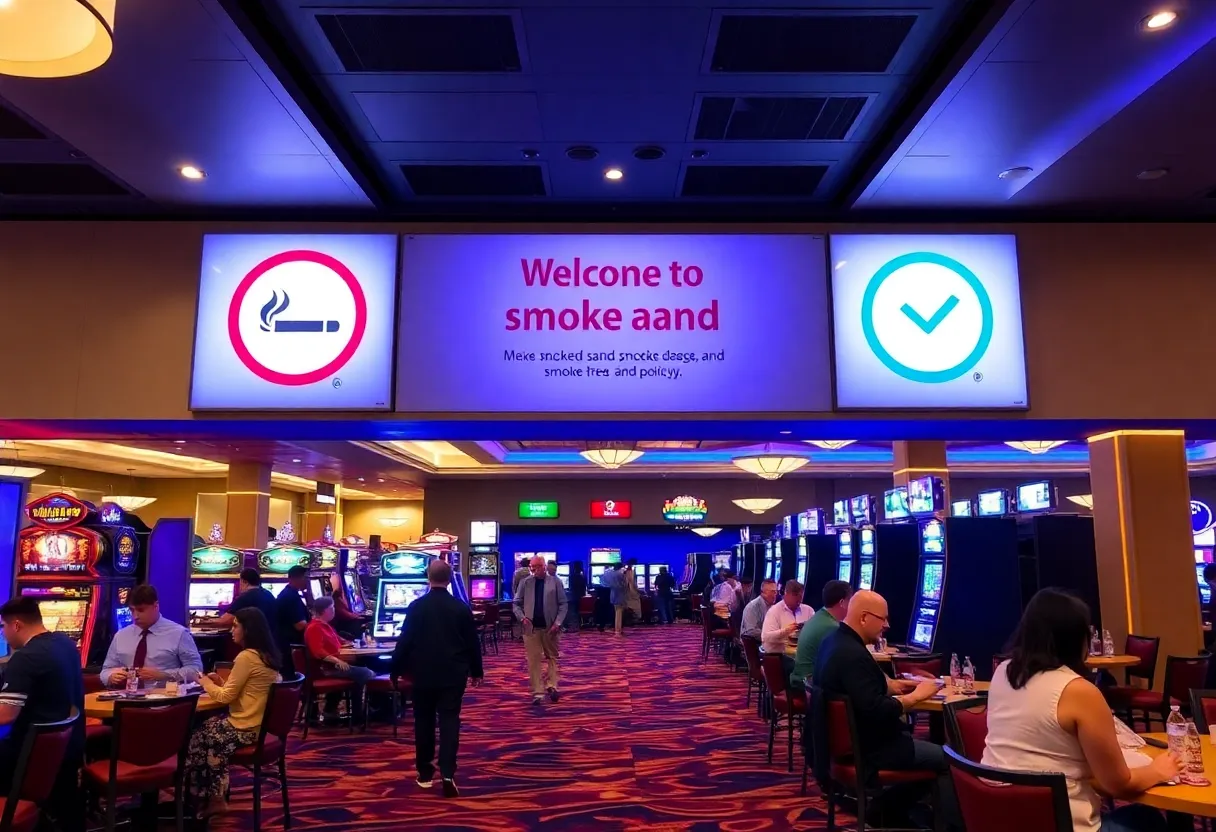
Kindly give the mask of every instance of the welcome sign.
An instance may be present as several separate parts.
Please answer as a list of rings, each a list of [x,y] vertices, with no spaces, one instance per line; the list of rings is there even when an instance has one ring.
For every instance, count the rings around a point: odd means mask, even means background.
[[[741,391],[763,391],[764,411],[820,411],[830,408],[825,242],[821,235],[414,235],[404,239],[397,410],[408,412],[736,412],[757,410],[755,398]],[[461,322],[458,339],[416,335],[433,331],[435,321]],[[798,384],[789,383],[789,367],[800,367]]]

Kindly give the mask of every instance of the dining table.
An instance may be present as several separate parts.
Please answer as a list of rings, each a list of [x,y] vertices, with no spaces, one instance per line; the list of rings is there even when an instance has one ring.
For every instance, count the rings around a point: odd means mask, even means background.
[[[1104,669],[1121,668],[1134,666],[1139,664],[1141,659],[1137,656],[1117,654],[1108,656],[1100,655],[1090,655],[1085,660],[1085,665],[1092,669]]]
[[[84,704],[84,714],[86,718],[105,720],[110,720],[114,718],[115,702],[122,699],[100,699],[104,692],[93,692],[85,695]],[[222,710],[227,706],[214,700],[204,692],[199,695],[195,713],[204,713]],[[162,700],[167,703],[174,698],[160,692],[153,690],[142,700]]]
[[[1199,786],[1162,784],[1127,800],[1170,812],[1206,818],[1216,818],[1216,785]],[[1204,777],[1210,780],[1216,780],[1216,747],[1206,735],[1202,743],[1203,751]],[[1138,750],[1151,757],[1163,754],[1166,750],[1147,745]],[[1163,742],[1167,739],[1165,733],[1148,733],[1141,736]]]
[[[914,711],[939,714],[944,713],[944,704],[975,699],[987,693],[990,686],[990,682],[974,681],[974,693],[946,692],[945,687],[935,696],[917,703],[910,710]]]

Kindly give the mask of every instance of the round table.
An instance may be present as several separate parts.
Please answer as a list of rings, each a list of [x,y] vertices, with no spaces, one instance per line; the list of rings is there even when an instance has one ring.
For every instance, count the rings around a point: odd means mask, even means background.
[[[975,699],[979,694],[988,692],[990,686],[990,682],[975,681],[975,694],[952,694],[941,698],[935,697],[919,702],[909,710],[932,713],[943,713],[945,703]]]
[[[1216,818],[1216,785],[1200,787],[1181,785],[1161,785],[1153,788],[1134,798],[1128,798],[1132,802],[1141,803],[1158,809],[1209,818]],[[1204,777],[1216,781],[1216,746],[1213,746],[1208,737],[1204,737],[1202,743],[1205,772]],[[1139,751],[1154,757],[1166,751],[1152,746],[1146,746]],[[1143,736],[1165,741],[1166,737],[1164,733],[1143,734]]]
[[[1107,669],[1134,666],[1140,663],[1140,658],[1136,656],[1126,655],[1113,655],[1111,656],[1090,656],[1086,658],[1085,665],[1092,669]]]
[[[355,648],[356,647],[343,648],[338,655],[344,660],[361,658],[376,657],[384,655],[391,655],[396,644],[385,647],[377,647],[373,648],[369,647]]]
[[[114,716],[115,699],[102,700],[98,698],[100,693],[95,692],[86,694],[84,704],[84,717],[110,721]],[[206,693],[202,693],[197,700],[196,712],[200,713],[217,711],[225,708],[226,706],[210,698]],[[162,701],[169,702],[170,697],[163,697]],[[148,697],[156,702],[158,697]]]

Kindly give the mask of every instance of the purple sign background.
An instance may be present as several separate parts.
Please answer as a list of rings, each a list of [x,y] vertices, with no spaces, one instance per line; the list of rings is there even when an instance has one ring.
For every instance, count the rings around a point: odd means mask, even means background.
[[[415,235],[404,238],[396,410],[406,412],[793,412],[831,409],[825,238],[811,235]]]

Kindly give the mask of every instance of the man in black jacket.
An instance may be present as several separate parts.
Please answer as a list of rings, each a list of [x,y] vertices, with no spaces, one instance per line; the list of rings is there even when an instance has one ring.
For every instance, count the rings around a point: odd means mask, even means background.
[[[455,779],[462,701],[468,679],[477,688],[483,681],[482,656],[471,609],[448,592],[453,572],[449,564],[437,559],[428,566],[427,575],[430,591],[410,605],[392,659],[392,677],[412,677],[413,688],[417,782],[421,788],[432,788],[434,775],[435,733],[437,716],[440,738],[438,763],[445,797],[459,797]]]

